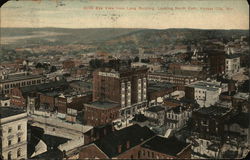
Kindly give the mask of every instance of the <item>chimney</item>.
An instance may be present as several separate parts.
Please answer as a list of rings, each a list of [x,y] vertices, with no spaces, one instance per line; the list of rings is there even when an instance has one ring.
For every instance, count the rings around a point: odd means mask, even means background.
[[[118,153],[121,153],[122,145],[118,145]]]
[[[130,140],[126,141],[126,148],[129,149],[130,147],[130,141],[128,141]]]
[[[108,135],[107,134],[107,131],[105,127],[104,129],[104,136]]]

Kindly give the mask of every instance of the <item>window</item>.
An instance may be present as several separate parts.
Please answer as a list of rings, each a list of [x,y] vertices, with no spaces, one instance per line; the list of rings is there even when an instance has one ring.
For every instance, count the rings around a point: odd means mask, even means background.
[[[21,155],[21,148],[19,148],[17,152],[17,157],[20,157]]]
[[[21,125],[18,125],[18,130],[21,130]]]
[[[18,143],[22,142],[21,141],[21,137],[18,137]]]
[[[11,150],[9,153],[8,151],[8,160],[11,160],[11,156],[12,156]]]
[[[8,140],[8,145],[9,147],[12,143],[12,141],[10,140]]]
[[[12,132],[12,128],[9,128],[8,131],[8,133],[11,133]]]

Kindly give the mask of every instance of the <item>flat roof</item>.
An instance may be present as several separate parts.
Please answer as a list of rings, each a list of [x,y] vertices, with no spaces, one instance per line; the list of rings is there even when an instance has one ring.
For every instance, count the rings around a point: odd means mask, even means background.
[[[17,81],[29,79],[41,78],[44,76],[38,75],[19,75],[15,76],[12,76],[5,79],[0,79],[0,83],[5,83],[15,81]]]
[[[155,107],[151,107],[146,110],[146,111],[153,112],[158,112],[164,110],[164,108],[160,106],[153,106]]]
[[[237,92],[239,93],[237,93],[232,97],[245,100],[248,100],[249,96],[249,93]]]
[[[204,89],[212,91],[214,91],[218,90],[220,86],[217,84],[210,82],[199,81],[188,85],[190,87]]]
[[[1,113],[0,114],[0,118],[5,118],[13,116],[20,114],[25,113],[25,111],[21,109],[12,107],[0,107]]]
[[[148,90],[155,91],[157,91],[170,88],[174,87],[176,85],[174,85],[170,83],[159,82],[149,81],[148,88]]]
[[[196,112],[207,115],[212,116],[222,116],[230,111],[230,109],[228,108],[215,106],[211,106],[209,107],[203,107],[196,111]]]
[[[148,149],[156,151],[162,153],[172,156],[177,156],[177,154],[181,152],[184,148],[185,148],[190,144],[183,142],[179,141],[176,137],[172,136],[173,137],[168,138],[157,136],[155,136],[155,137],[148,141],[141,146],[144,148],[148,148]]]
[[[119,104],[114,102],[108,101],[93,101],[95,102],[87,103],[98,108],[103,108],[104,109],[111,108],[119,106]]]

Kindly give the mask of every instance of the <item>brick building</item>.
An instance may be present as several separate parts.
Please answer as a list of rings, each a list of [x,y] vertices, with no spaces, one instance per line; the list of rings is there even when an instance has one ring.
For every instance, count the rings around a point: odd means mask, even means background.
[[[155,137],[151,139],[142,145],[141,150],[141,159],[185,159],[190,159],[191,157],[191,144],[179,141],[178,139],[173,136],[169,138],[162,137],[158,136],[155,136]]]
[[[0,78],[0,94],[6,94],[10,93],[11,89],[18,87],[32,86],[33,85],[41,84],[45,83],[46,78],[44,76],[38,75],[28,75],[25,73],[21,74],[11,75],[4,75],[1,77]]]
[[[206,107],[203,107],[196,111],[193,111],[192,117],[192,121],[193,131],[199,133],[201,137],[213,136],[222,137],[224,136],[224,126],[230,117],[231,110],[228,108],[213,106],[205,108]]]
[[[184,86],[193,82],[197,81],[198,77],[193,74],[181,74],[183,73],[179,74],[165,73],[151,73],[148,75],[148,79],[153,81],[160,82],[164,82],[173,83],[171,84],[176,85],[178,90],[184,90],[185,87]]]
[[[119,114],[120,104],[108,101],[96,101],[86,104],[84,104],[84,122],[87,124],[85,125],[98,126],[108,124],[119,117]]]
[[[141,127],[138,125],[132,125],[132,126],[119,130],[113,132],[94,142],[89,144],[82,147],[79,154],[80,159],[88,158],[93,159],[91,158],[111,159],[109,158],[128,159],[154,159],[158,158],[162,159],[171,158],[190,158],[191,154],[190,145],[179,141],[175,137],[169,138],[165,138],[157,136],[147,127]]]
[[[139,67],[135,68],[129,68],[116,70],[108,68],[103,68],[96,70],[93,74],[93,101],[100,100],[109,100],[120,103],[121,107],[120,111],[120,115],[124,117],[135,114],[147,106],[147,72],[149,70],[145,67]]]

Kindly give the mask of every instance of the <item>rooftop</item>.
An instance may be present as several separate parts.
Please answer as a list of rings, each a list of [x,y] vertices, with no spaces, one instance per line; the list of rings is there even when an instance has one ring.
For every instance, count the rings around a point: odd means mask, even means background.
[[[238,124],[243,128],[249,128],[250,126],[250,114],[248,113],[240,113],[230,119],[228,122],[230,124],[236,123]]]
[[[222,116],[229,112],[230,110],[229,108],[221,107],[213,106],[209,106],[211,107],[203,107],[196,111],[197,112],[201,114],[207,115],[210,116]]]
[[[149,81],[148,88],[149,91],[157,91],[167,89],[174,87],[174,85],[170,83],[163,83],[151,81]]]
[[[68,86],[68,83],[64,81],[55,81],[57,82],[53,82],[37,85],[23,87],[21,87],[21,90],[24,94],[34,92],[40,92],[50,90],[57,88],[62,88],[60,87]]]
[[[187,86],[189,86],[190,87],[203,89],[213,91],[217,91],[220,87],[221,86],[217,84],[219,83],[208,82],[202,81],[197,81],[199,82],[195,82]]]
[[[14,76],[10,76],[5,79],[0,79],[0,83],[5,83],[15,81],[25,80],[28,79],[41,78],[44,76],[38,75],[18,75]]]
[[[246,100],[248,100],[249,96],[249,93],[238,92],[238,93],[234,95],[234,98]]]
[[[130,126],[120,130],[112,132],[113,133],[109,134],[103,138],[98,140],[94,142],[98,147],[100,149],[109,157],[114,157],[141,143],[146,140],[154,136],[155,134],[149,128],[145,127],[141,127],[138,125],[133,125],[131,126]],[[118,153],[118,146],[121,145],[121,153]],[[131,143],[130,144],[129,148],[127,150],[126,145],[127,142]]]
[[[152,112],[158,112],[164,110],[164,108],[160,106],[154,106],[149,108],[145,111]]]
[[[109,108],[118,107],[119,105],[119,104],[114,102],[108,101],[96,101],[89,103],[89,104],[96,107],[105,109]]]
[[[157,136],[155,136],[155,137],[143,144],[142,147],[162,153],[173,156],[177,156],[177,154],[181,152],[184,148],[188,146],[190,144],[183,142],[179,141],[176,137],[172,136],[173,137],[168,138]]]
[[[22,110],[22,109],[10,107],[1,107],[0,109],[1,111],[0,118],[5,118],[13,116],[24,113],[26,112]]]

